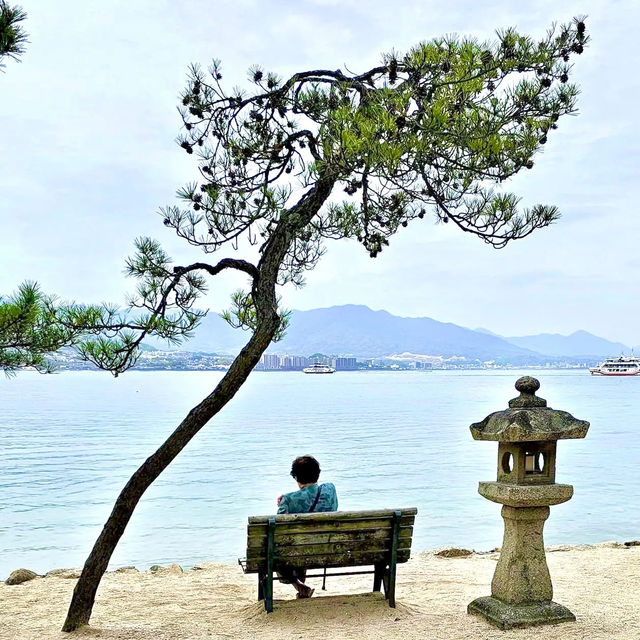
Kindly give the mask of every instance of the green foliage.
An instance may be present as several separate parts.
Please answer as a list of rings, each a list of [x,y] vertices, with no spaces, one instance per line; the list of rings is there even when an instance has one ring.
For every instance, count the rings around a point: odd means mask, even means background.
[[[116,376],[134,365],[140,354],[139,346],[147,336],[153,336],[177,345],[192,334],[205,312],[192,308],[198,296],[206,290],[204,279],[196,273],[171,266],[171,260],[156,241],[149,238],[138,238],[135,243],[137,251],[126,263],[127,274],[138,280],[137,295],[129,299],[129,311],[123,312],[109,305],[102,305],[99,319],[92,324],[84,325],[89,336],[78,343],[77,348],[82,358],[93,363],[99,368],[113,372]]]
[[[0,0],[0,70],[4,67],[2,60],[5,56],[17,60],[24,51],[27,40],[27,34],[19,24],[26,19],[27,15],[19,6],[10,6],[6,0]]]
[[[85,326],[95,324],[101,313],[94,308],[71,305],[58,305],[54,298],[42,294],[36,284],[27,282],[22,284],[14,295],[6,299],[0,298],[0,368],[10,375],[23,368],[33,368],[42,372],[51,372],[53,368],[48,356],[62,347],[74,345],[85,330]]]
[[[255,331],[258,327],[259,318],[253,300],[252,295],[241,290],[232,293],[232,305],[230,309],[223,311],[220,315],[228,324],[234,328],[239,328],[245,330]],[[291,311],[289,310],[280,311],[280,324],[274,335],[273,340],[275,342],[279,341],[284,337],[290,321]]]
[[[499,32],[496,41],[482,43],[470,38],[446,37],[417,45],[403,56],[394,52],[384,56],[382,65],[359,75],[323,70],[298,73],[286,81],[255,66],[248,74],[256,90],[251,94],[223,91],[221,65],[216,60],[207,73],[195,65],[181,103],[186,132],[178,141],[186,151],[199,157],[201,180],[178,192],[189,208],[171,208],[164,221],[180,235],[210,251],[242,237],[263,248],[278,223],[288,221],[295,228],[295,220],[286,220],[301,191],[315,185],[320,175],[333,176],[346,194],[340,202],[334,197],[306,228],[293,229],[296,242],[282,267],[282,281],[300,281],[302,270],[312,268],[322,254],[322,238],[356,237],[375,258],[396,231],[430,212],[441,222],[451,222],[498,248],[549,224],[559,217],[555,207],[539,205],[519,212],[517,197],[491,189],[524,168],[533,168],[533,160],[562,116],[574,113],[578,88],[569,82],[571,56],[582,53],[588,41],[582,18],[570,24],[554,27],[538,42],[511,29]]]
[[[43,372],[53,371],[53,366],[48,356],[63,347],[73,347],[83,359],[117,375],[134,365],[138,358],[140,345],[146,336],[153,336],[175,344],[190,336],[205,312],[191,308],[198,297],[205,289],[204,279],[197,274],[170,268],[170,260],[156,241],[146,238],[136,240],[137,253],[127,261],[127,272],[139,280],[137,296],[131,300],[129,309],[123,311],[112,305],[88,306],[72,304],[57,304],[53,298],[43,295],[36,284],[24,283],[15,295],[7,300],[0,299],[0,366],[6,373],[13,373],[20,369],[33,368]]]

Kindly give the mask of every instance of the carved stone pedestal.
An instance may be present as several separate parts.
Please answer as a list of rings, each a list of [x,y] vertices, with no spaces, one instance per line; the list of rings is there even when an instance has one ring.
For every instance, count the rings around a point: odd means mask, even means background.
[[[493,624],[503,629],[569,621],[575,621],[575,617],[568,608],[552,601],[553,589],[544,551],[543,528],[550,511],[549,506],[531,507],[517,507],[503,506],[502,511],[505,526],[503,546],[492,582],[492,596],[479,598],[468,605],[468,612],[481,615]]]

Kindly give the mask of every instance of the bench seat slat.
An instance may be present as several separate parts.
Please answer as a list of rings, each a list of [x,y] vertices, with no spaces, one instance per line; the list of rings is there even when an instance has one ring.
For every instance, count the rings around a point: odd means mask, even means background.
[[[278,546],[292,546],[314,544],[339,543],[343,542],[367,540],[389,540],[392,535],[392,528],[382,528],[370,530],[372,529],[349,531],[322,531],[300,534],[283,533],[276,529],[275,534],[275,541]],[[253,536],[247,538],[247,551],[258,548],[266,550],[267,539],[266,535],[261,537]],[[402,527],[399,533],[399,540],[412,539],[413,527]]]
[[[318,522],[312,520],[302,521],[276,521],[276,529],[277,535],[290,534],[341,531],[392,529],[392,518],[363,519],[359,520],[343,520],[335,518],[332,520],[328,518]],[[248,524],[248,538],[266,536],[268,524]],[[409,527],[414,525],[415,516],[403,516],[400,520],[400,527]]]
[[[377,539],[337,542],[332,541],[327,543],[299,545],[277,545],[276,550],[276,558],[283,562],[286,558],[316,555],[320,553],[365,552],[372,550],[385,550],[390,551],[392,542],[388,539],[383,540]],[[266,547],[264,548],[253,548],[247,549],[247,559],[264,558],[266,562]],[[398,540],[399,548],[410,548],[411,544],[411,538],[403,538]]]
[[[348,553],[322,554],[315,556],[288,557],[285,564],[276,558],[275,565],[276,570],[282,566],[311,569],[329,567],[367,566],[388,561],[389,555],[389,550]],[[255,558],[246,560],[246,573],[254,573],[266,566],[266,561],[259,558]],[[410,555],[410,549],[403,549],[398,552],[397,563],[408,562]]]
[[[319,512],[296,514],[280,514],[275,517],[278,523],[310,520],[317,523],[326,520],[339,519],[342,521],[353,519],[354,520],[384,518],[389,518],[393,516],[395,509],[386,509],[382,510],[348,511]],[[271,516],[267,515],[265,516],[252,516],[248,518],[248,525],[259,524],[267,525]],[[414,516],[418,513],[416,508],[397,509],[402,512],[403,516]]]
[[[360,529],[354,529],[347,527],[326,528],[325,525],[317,528],[307,526],[301,531],[295,529],[276,527],[275,532],[275,540],[285,540],[289,539],[304,540],[318,536],[323,536],[338,540],[341,538],[350,538],[357,539],[361,537],[367,538],[373,536],[391,537],[393,532],[393,528],[388,526]],[[253,530],[248,532],[247,537],[247,541],[250,546],[254,546],[260,543],[260,541],[266,539],[267,531],[266,528],[261,532]],[[413,531],[413,525],[401,526],[400,531],[404,536]]]

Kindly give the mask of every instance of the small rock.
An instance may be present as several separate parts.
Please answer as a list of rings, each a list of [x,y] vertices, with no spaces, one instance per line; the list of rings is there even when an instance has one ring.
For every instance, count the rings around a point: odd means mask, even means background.
[[[46,573],[44,577],[55,577],[69,579],[77,579],[80,577],[81,571],[80,569],[66,568],[60,568],[58,569],[54,569]]]
[[[597,546],[600,546],[606,548],[625,548],[625,544],[616,541],[613,541],[609,542],[604,542]]]
[[[470,556],[473,552],[469,550],[460,548],[448,548],[443,550],[436,553],[435,555],[439,557],[450,558]]]
[[[169,564],[166,568],[167,572],[176,573],[184,573],[183,569],[180,565],[176,563],[171,563],[173,564]]]
[[[36,573],[26,569],[21,568],[14,571],[10,574],[6,581],[6,585],[17,585],[34,579],[40,576]]]
[[[166,566],[158,565],[154,565],[150,567],[149,571],[153,573],[182,573],[183,571],[182,567],[179,564],[173,563]]]
[[[115,570],[114,573],[137,573],[140,571],[134,566],[124,566]]]
[[[627,541],[623,543],[625,547],[627,547],[640,546],[640,540],[633,540],[631,541]]]

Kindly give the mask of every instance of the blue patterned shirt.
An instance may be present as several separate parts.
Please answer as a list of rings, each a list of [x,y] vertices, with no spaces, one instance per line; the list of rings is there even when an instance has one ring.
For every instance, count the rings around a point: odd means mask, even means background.
[[[313,512],[322,512],[337,511],[338,507],[338,501],[335,486],[331,483],[324,483],[320,485],[314,484],[303,488],[297,491],[285,494],[282,499],[277,511],[278,514],[294,513],[305,513],[309,512],[315,500],[319,487],[321,490],[320,497]]]

